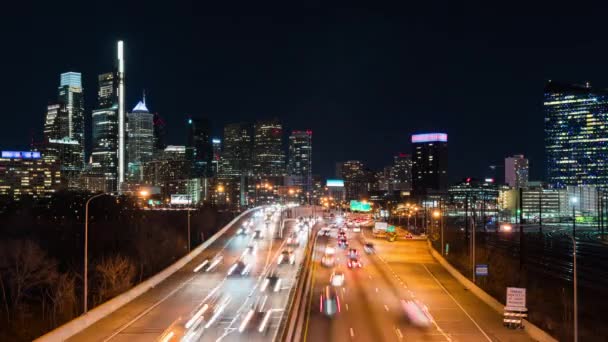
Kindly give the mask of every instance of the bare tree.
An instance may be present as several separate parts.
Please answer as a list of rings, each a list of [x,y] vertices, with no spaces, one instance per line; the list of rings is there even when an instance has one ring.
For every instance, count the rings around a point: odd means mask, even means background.
[[[9,240],[0,243],[0,275],[3,279],[3,292],[5,285],[8,288],[10,305],[13,311],[22,313],[26,308],[22,305],[25,299],[32,298],[41,295],[43,287],[51,284],[58,278],[56,262],[49,259],[44,251],[35,243],[29,240]]]
[[[135,264],[128,258],[121,255],[117,254],[112,256],[102,258],[100,262],[95,265],[96,290],[96,303],[99,304],[120,294],[129,289],[133,286],[133,282],[136,272]]]
[[[46,294],[51,303],[49,320],[52,328],[62,323],[71,319],[76,316],[77,301],[76,292],[76,278],[74,274],[70,273],[63,273],[58,276],[56,280],[51,286],[47,288]]]

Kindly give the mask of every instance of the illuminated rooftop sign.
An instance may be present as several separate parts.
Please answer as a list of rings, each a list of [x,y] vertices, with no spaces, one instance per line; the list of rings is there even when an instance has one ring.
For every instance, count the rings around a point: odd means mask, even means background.
[[[411,138],[411,142],[414,143],[438,142],[447,142],[448,137],[446,133],[425,133],[423,134],[413,134]]]
[[[23,159],[39,159],[41,158],[41,154],[40,152],[32,151],[3,151],[1,152],[1,156],[2,158]]]
[[[340,179],[328,179],[326,183],[326,186],[329,187],[344,187],[344,181]]]

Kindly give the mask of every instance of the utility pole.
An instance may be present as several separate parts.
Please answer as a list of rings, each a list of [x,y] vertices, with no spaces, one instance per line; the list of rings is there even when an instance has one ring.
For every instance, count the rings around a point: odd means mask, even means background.
[[[524,261],[524,240],[523,217],[523,189],[519,188],[519,222],[519,245],[520,249],[519,253],[520,257],[520,269],[523,269]]]

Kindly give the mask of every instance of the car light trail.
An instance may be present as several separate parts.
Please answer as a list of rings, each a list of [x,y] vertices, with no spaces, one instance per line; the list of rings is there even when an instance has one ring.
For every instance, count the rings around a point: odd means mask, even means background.
[[[267,324],[270,317],[271,313],[272,310],[268,310],[270,311],[267,311],[262,322],[259,327],[258,331],[261,333],[265,330]]]
[[[170,341],[173,337],[174,336],[174,332],[172,331],[170,332],[161,339],[161,342],[166,342]]]
[[[244,331],[248,324],[254,314],[254,310],[253,309],[248,312],[243,321],[239,327],[238,331],[241,333]]]
[[[195,321],[205,313],[209,306],[207,305],[209,304],[205,304],[202,308],[197,311],[190,320],[186,323],[185,328],[188,329],[193,325]]]
[[[199,271],[201,269],[207,264],[209,263],[209,260],[205,260],[205,261],[196,267],[193,271],[195,273]]]

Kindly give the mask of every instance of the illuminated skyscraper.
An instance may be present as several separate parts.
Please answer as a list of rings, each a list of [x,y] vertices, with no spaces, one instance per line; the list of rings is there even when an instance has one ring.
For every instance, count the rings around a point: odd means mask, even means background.
[[[143,100],[138,103],[132,111],[127,115],[128,119],[127,130],[128,138],[127,142],[128,162],[128,174],[130,179],[134,181],[141,181],[143,176],[142,167],[144,163],[152,159],[154,150],[153,116],[146,106],[144,94]]]
[[[126,146],[125,137],[126,133],[125,116],[125,96],[124,73],[125,73],[124,66],[124,49],[123,40],[117,42],[117,58],[118,70],[117,74],[118,86],[118,183],[117,185],[119,193],[122,191],[122,184],[124,180],[126,168],[125,158]]]
[[[113,192],[117,190],[118,145],[118,81],[116,73],[105,73],[98,76],[98,108],[92,111],[92,170],[94,173],[103,174],[106,181],[106,192]]]
[[[443,133],[424,133],[422,134],[412,134],[411,139],[413,153],[412,170],[412,189],[415,195],[425,195],[431,193],[441,193],[447,191],[448,181],[447,175],[448,163],[448,155],[447,134]]]
[[[253,170],[254,175],[263,177],[272,176],[283,176],[286,174],[285,159],[282,142],[283,132],[281,123],[277,120],[271,120],[267,121],[258,121],[254,126]]]
[[[570,185],[596,185],[605,187],[608,183],[608,92],[591,89],[591,85],[570,85],[553,82],[548,82],[545,88],[544,101],[545,123],[545,144],[547,181],[554,186],[560,188]]]
[[[289,176],[294,176],[298,178],[300,184],[296,184],[303,186],[306,191],[311,190],[312,182],[312,130],[307,130],[305,131],[293,131],[289,137],[289,149],[288,172]]]
[[[219,174],[219,170],[221,158],[221,140],[217,138],[213,138],[212,140],[213,156],[212,160],[213,170],[213,175],[215,175]]]
[[[224,143],[221,158],[220,174],[227,176],[246,176],[251,174],[252,142],[252,138],[250,130],[250,126],[244,123],[236,123],[232,124],[227,124],[224,128]]]
[[[517,188],[522,188],[527,186],[529,173],[528,166],[528,160],[522,155],[514,155],[514,156],[505,158],[505,183],[512,187]]]
[[[58,137],[63,138],[67,137],[78,142],[78,170],[82,170],[85,162],[85,145],[84,122],[84,110],[83,91],[81,79],[81,73],[75,72],[67,72],[61,74],[60,81],[58,101],[66,112],[67,136]]]

